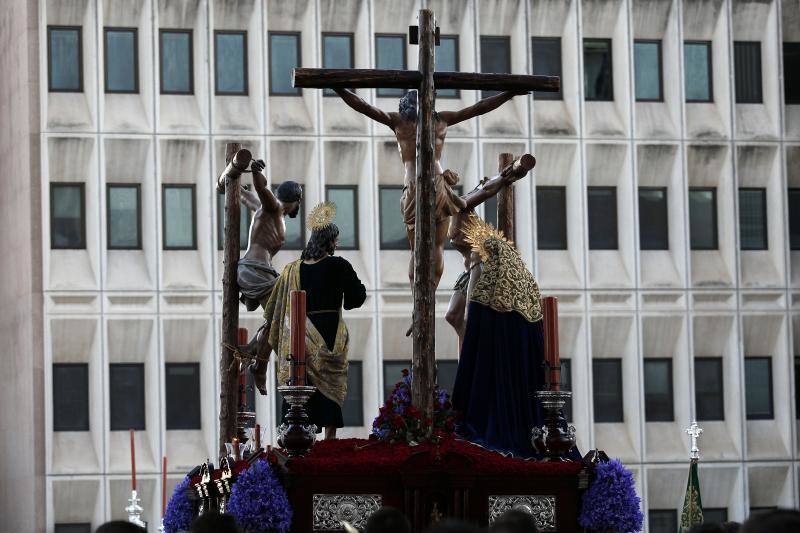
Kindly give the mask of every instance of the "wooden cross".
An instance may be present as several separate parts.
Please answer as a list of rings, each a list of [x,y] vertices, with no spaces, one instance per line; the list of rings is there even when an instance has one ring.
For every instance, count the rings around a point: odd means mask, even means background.
[[[434,249],[435,208],[434,167],[434,119],[435,89],[530,91],[559,91],[560,77],[504,74],[491,74],[452,72],[435,72],[435,53],[436,31],[433,12],[423,8],[419,13],[419,25],[410,42],[419,45],[418,70],[338,69],[294,68],[293,85],[299,88],[393,88],[418,90],[416,176],[416,226],[414,248],[413,324],[412,403],[429,417],[433,410],[433,391],[435,384],[435,293],[432,270]]]

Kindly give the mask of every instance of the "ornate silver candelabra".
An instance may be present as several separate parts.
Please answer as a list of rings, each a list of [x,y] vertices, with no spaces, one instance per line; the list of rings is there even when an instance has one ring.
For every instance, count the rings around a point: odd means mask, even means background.
[[[309,423],[309,418],[305,408],[307,402],[315,391],[317,387],[309,386],[284,385],[277,388],[290,407],[284,421],[278,428],[278,444],[288,452],[289,456],[301,456],[306,454],[316,442],[316,425]]]
[[[132,488],[131,495],[128,501],[129,505],[125,509],[128,515],[128,522],[132,523],[141,527],[146,527],[146,523],[142,521],[141,516],[143,509],[140,504],[141,501],[137,494],[136,490]]]
[[[536,392],[535,396],[539,401],[545,413],[545,424],[540,427],[533,427],[532,432],[532,445],[537,452],[545,456],[545,461],[566,461],[565,456],[576,443],[575,426],[568,426],[563,415],[563,407],[571,396],[571,392],[556,390],[542,390]]]

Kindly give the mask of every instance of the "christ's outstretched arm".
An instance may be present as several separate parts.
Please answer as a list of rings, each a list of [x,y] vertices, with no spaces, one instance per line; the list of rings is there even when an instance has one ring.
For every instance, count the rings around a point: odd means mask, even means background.
[[[344,101],[349,106],[356,111],[363,114],[372,119],[385,125],[393,130],[395,129],[394,121],[391,115],[376,107],[369,104],[352,91],[345,89],[335,89],[336,92]]]
[[[472,105],[457,111],[444,111],[438,112],[439,117],[450,126],[489,112],[497,108],[504,103],[512,99],[514,96],[527,94],[527,92],[513,92],[508,91],[489,97],[485,98]]]

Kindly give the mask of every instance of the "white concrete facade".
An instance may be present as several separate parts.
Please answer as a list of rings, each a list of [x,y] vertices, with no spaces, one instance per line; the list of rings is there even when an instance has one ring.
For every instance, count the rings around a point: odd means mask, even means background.
[[[645,509],[678,509],[687,476],[688,441],[683,431],[694,415],[694,357],[723,357],[725,421],[703,422],[701,482],[705,507],[727,508],[729,519],[743,520],[751,507],[797,506],[800,501],[800,446],[795,402],[794,357],[800,354],[800,254],[789,247],[787,188],[800,187],[800,105],[784,105],[782,42],[800,42],[800,0],[42,0],[30,2],[38,12],[37,77],[44,81],[29,111],[36,119],[41,170],[31,183],[41,229],[35,228],[32,275],[40,279],[43,342],[32,364],[44,369],[43,393],[34,386],[32,401],[43,424],[31,440],[44,453],[46,528],[64,522],[98,523],[125,515],[129,465],[127,432],[109,431],[108,364],[116,362],[145,362],[147,430],[137,432],[137,466],[147,520],[158,523],[160,456],[169,456],[172,485],[191,467],[216,453],[222,256],[216,245],[216,199],[212,183],[222,168],[225,142],[240,141],[265,160],[272,184],[291,178],[304,184],[307,207],[325,198],[325,185],[358,185],[360,249],[344,252],[369,290],[366,305],[346,315],[352,336],[350,359],[363,361],[364,428],[344,428],[344,436],[365,436],[383,396],[382,361],[410,358],[411,342],[402,335],[410,319],[411,301],[406,279],[408,252],[379,249],[379,185],[402,185],[401,167],[392,133],[314,89],[299,96],[269,96],[268,31],[301,32],[301,66],[321,66],[321,32],[353,32],[355,68],[371,68],[375,63],[374,34],[406,32],[421,5],[434,9],[442,34],[459,36],[460,70],[480,71],[480,35],[510,36],[512,73],[531,73],[531,37],[562,37],[562,101],[519,97],[488,115],[450,129],[442,163],[460,173],[466,191],[496,170],[499,152],[533,153],[538,160],[534,174],[517,185],[516,241],[544,292],[560,297],[561,354],[572,361],[573,411],[581,449],[602,448],[634,469]],[[88,362],[90,378],[90,432],[53,432],[52,363]],[[202,431],[166,431],[164,409],[164,362],[201,363]],[[86,249],[50,250],[49,183],[68,181],[85,184]],[[82,27],[83,92],[59,93],[47,91],[47,25]],[[107,250],[106,183],[141,185],[142,250]],[[137,27],[139,93],[104,94],[103,27]],[[161,184],[195,184],[197,250],[162,250]],[[247,96],[214,95],[213,30],[247,30],[249,91]],[[159,90],[159,28],[193,30],[193,95],[162,95]],[[537,249],[535,187],[567,186],[568,249]],[[592,359],[622,358],[624,423],[593,423]],[[588,250],[586,187],[617,186],[618,250]],[[674,422],[645,422],[642,360],[647,356],[672,359]],[[638,186],[668,188],[669,250],[639,250]],[[718,250],[689,250],[688,187],[717,186]],[[739,250],[738,187],[765,187],[768,199],[768,250]],[[584,100],[583,38],[612,39],[614,101]],[[683,41],[712,41],[714,99],[709,103],[684,103]],[[635,102],[633,79],[633,39],[662,40],[663,102]],[[772,359],[774,420],[747,420],[745,416],[744,355]],[[761,42],[763,104],[734,103],[733,41]],[[449,250],[437,305],[437,354],[441,359],[457,359],[457,340],[443,318],[453,283],[461,271],[460,256]],[[273,390],[256,404],[260,425],[276,427]],[[458,99],[439,99],[438,109],[456,109],[476,102],[478,92],[462,91]],[[358,94],[386,110],[396,109],[397,98],[377,98],[373,89]],[[242,310],[243,325],[255,331],[261,315]],[[279,268],[299,253],[285,250],[276,257]],[[408,68],[416,67],[416,46],[407,45]]]

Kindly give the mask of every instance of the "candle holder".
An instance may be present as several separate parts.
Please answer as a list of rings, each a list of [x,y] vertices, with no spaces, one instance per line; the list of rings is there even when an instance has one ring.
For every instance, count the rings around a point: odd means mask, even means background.
[[[237,412],[236,425],[238,438],[241,443],[247,443],[250,433],[248,429],[255,427],[256,421],[256,412],[241,410]]]
[[[309,386],[285,385],[277,388],[290,407],[284,421],[278,428],[278,445],[287,450],[289,457],[303,456],[311,449],[316,440],[316,425],[309,423],[309,418],[305,408],[306,403],[315,391],[317,387]]]
[[[531,441],[534,448],[540,454],[545,456],[544,461],[567,461],[566,454],[576,445],[575,426],[568,426],[563,414],[563,408],[566,402],[570,398],[572,393],[568,391],[550,390],[542,390],[535,393],[535,397],[539,400],[545,413],[545,425],[533,428]]]
[[[136,490],[132,488],[131,495],[128,501],[129,505],[125,509],[128,515],[128,522],[146,528],[146,523],[142,521],[141,516],[143,509],[140,504],[141,501],[137,494]]]
[[[193,486],[195,496],[199,502],[198,507],[198,516],[214,510],[215,504],[215,500],[214,496],[216,491],[211,478],[211,473],[213,470],[213,465],[209,463],[205,463],[200,466],[200,481]]]
[[[234,482],[233,475],[230,465],[229,459],[227,457],[223,457],[220,462],[221,475],[219,479],[215,480],[218,496],[218,502],[217,507],[221,515],[226,512],[227,503],[231,494],[231,488]]]

